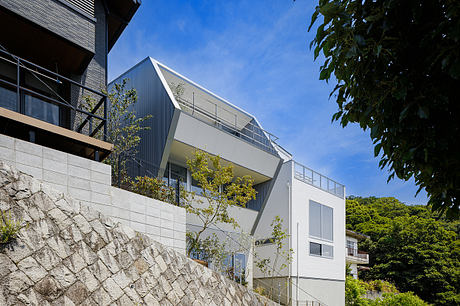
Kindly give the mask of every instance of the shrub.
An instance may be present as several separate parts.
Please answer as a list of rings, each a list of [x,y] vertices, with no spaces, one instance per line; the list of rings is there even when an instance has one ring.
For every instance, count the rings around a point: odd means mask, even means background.
[[[169,203],[175,204],[175,191],[173,187],[169,187],[163,180],[146,176],[141,177],[136,177],[134,182],[131,183],[133,192],[152,198]]]
[[[373,280],[369,282],[367,282],[367,290],[380,292],[385,293],[399,293],[395,285],[387,281],[381,280]]]
[[[374,301],[371,305],[386,306],[428,306],[429,304],[425,302],[417,296],[411,292],[404,292],[406,293],[392,294],[390,293],[384,294],[383,298],[378,299]]]
[[[6,244],[15,239],[21,227],[21,221],[14,221],[11,217],[11,213],[7,216],[5,216],[2,211],[0,221],[0,244]]]
[[[358,306],[365,305],[369,305],[369,300],[363,297],[365,294],[367,290],[366,289],[365,283],[350,276],[346,276],[345,291],[345,305],[354,305]]]

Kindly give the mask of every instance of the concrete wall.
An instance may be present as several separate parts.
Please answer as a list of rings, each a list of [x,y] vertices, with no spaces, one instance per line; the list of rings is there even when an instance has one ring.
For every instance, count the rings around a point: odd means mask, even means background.
[[[224,159],[241,166],[250,169],[268,177],[273,177],[279,162],[280,158],[264,151],[252,145],[237,137],[223,131],[193,117],[185,112],[181,112],[174,137],[175,140],[205,151],[214,155],[218,155]]]
[[[154,239],[185,254],[185,232],[186,214],[185,209],[166,203],[123,190],[111,186],[111,169],[109,165],[87,159],[0,134],[0,159],[16,167],[21,171],[45,182],[58,191],[66,193],[85,204],[113,218],[122,223],[150,236]]]
[[[296,301],[298,296],[298,305],[306,305],[305,301],[322,301],[321,305],[340,306],[345,305],[345,281],[336,281],[321,279],[317,279],[299,278],[298,290],[296,285],[291,286],[291,295]],[[296,284],[297,280],[296,278],[293,278],[293,284]],[[296,305],[294,302],[292,305]]]
[[[284,163],[282,166],[278,175],[261,216],[254,234],[254,240],[271,238],[272,229],[271,224],[275,217],[278,216],[283,219],[282,229],[289,233],[290,229],[289,202],[290,194],[288,186],[292,185],[292,173],[289,164]],[[275,247],[272,243],[265,245],[260,245],[255,247],[255,251],[261,259],[269,258],[273,263],[275,259]],[[281,269],[281,264],[279,259],[278,264],[275,268],[275,275],[280,276],[288,276],[290,271],[289,268]],[[260,278],[265,276],[256,268],[253,275],[257,278]],[[285,250],[289,249],[289,241],[285,241]]]

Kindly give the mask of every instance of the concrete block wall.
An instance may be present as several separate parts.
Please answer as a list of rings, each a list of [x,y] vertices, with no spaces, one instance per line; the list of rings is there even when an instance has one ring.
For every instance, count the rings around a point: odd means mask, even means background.
[[[173,248],[179,252],[185,254],[186,213],[184,208],[179,207],[120,189],[111,186],[111,167],[108,165],[25,141],[0,134],[0,159],[15,167],[19,170],[45,182],[58,191],[67,193],[73,198],[138,231],[146,234],[165,245]]]
[[[112,205],[99,211],[110,216],[115,220],[151,237],[162,244],[173,248],[179,252],[185,254],[186,214],[185,209],[180,207],[168,204],[163,202],[114,187],[111,190]]]

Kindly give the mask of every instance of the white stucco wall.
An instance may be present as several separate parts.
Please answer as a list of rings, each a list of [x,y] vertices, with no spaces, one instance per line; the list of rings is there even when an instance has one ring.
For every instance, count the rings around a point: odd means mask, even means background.
[[[257,172],[268,177],[273,177],[279,162],[279,157],[271,154],[239,138],[207,124],[199,120],[184,112],[181,111],[174,137],[176,140],[207,152],[214,155],[218,155],[224,159],[233,163]]]
[[[58,191],[67,193],[74,198],[114,219],[150,236],[154,239],[185,254],[186,213],[184,208],[179,207],[123,190],[111,186],[111,167],[108,165],[25,141],[0,134],[0,159],[16,166],[19,170],[45,182]]]
[[[280,276],[291,276],[292,286],[291,297],[294,301],[299,293],[299,302],[315,300],[306,293],[319,298],[324,303],[328,305],[344,305],[345,257],[345,200],[313,186],[307,184],[294,178],[293,161],[288,161],[283,164],[267,203],[255,233],[255,239],[269,238],[271,230],[270,223],[277,214],[284,220],[284,228],[287,228],[290,235],[291,241],[285,241],[286,247],[290,246],[294,250],[293,259],[290,267],[281,271]],[[327,242],[309,237],[309,204],[310,200],[333,208],[333,243]],[[320,243],[325,243],[334,246],[334,258],[326,258],[309,255],[309,241]],[[261,258],[273,258],[274,248],[273,244],[254,248]],[[259,270],[255,269],[254,277],[263,277]],[[299,281],[299,290],[295,289],[297,280]],[[299,229],[297,235],[297,223]],[[291,202],[291,208],[288,207]],[[279,267],[275,268],[279,271]]]

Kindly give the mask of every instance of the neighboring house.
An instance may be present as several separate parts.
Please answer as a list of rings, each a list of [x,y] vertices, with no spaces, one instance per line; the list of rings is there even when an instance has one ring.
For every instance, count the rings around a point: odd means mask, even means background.
[[[349,266],[353,278],[358,279],[358,273],[360,269],[364,269],[367,268],[360,265],[365,265],[369,264],[369,256],[366,252],[358,250],[358,241],[360,240],[369,239],[369,236],[346,229],[346,262]]]
[[[94,137],[98,131],[106,131],[107,110],[107,96],[102,92],[107,87],[107,55],[139,7],[140,0],[0,0],[0,25],[3,30],[0,39],[0,159],[31,175],[57,190],[68,194],[74,198],[137,230],[148,234],[164,244],[185,253],[185,210],[181,208],[112,187],[110,166],[100,162],[111,152],[113,145],[101,139]],[[86,110],[82,105],[85,96],[90,96],[100,101],[94,110]]]
[[[260,286],[267,286],[274,283],[280,302],[292,304],[319,301],[327,305],[343,305],[345,283],[345,187],[338,183],[294,161],[291,155],[276,143],[276,137],[264,130],[255,117],[155,60],[148,57],[117,78],[111,84],[127,78],[130,85],[138,91],[138,102],[135,109],[139,116],[153,114],[153,120],[149,121],[151,129],[143,132],[137,162],[130,170],[132,175],[148,175],[161,176],[174,187],[179,180],[188,190],[200,191],[186,166],[186,162],[197,148],[221,157],[224,162],[233,163],[236,176],[250,175],[254,178],[257,199],[248,203],[247,208],[232,208],[229,214],[239,222],[242,231],[251,235],[256,242],[255,249],[251,244],[234,242],[243,236],[241,232],[223,224],[217,224],[207,234],[215,233],[224,239],[233,241],[231,247],[235,255],[229,262],[235,269],[235,262],[240,262],[249,285]],[[269,243],[271,232],[270,224],[277,214],[283,219],[283,227],[290,233],[284,248],[293,248],[293,262],[280,272],[279,263],[273,275],[264,275],[253,266],[257,258],[274,258],[275,250],[273,245]],[[187,215],[187,230],[194,231],[199,229],[199,223],[195,215]],[[258,257],[254,259],[254,250]]]

